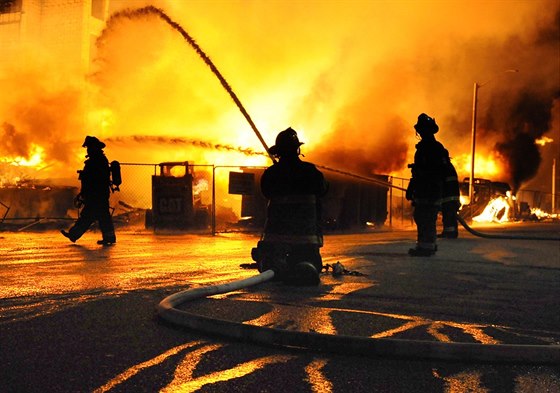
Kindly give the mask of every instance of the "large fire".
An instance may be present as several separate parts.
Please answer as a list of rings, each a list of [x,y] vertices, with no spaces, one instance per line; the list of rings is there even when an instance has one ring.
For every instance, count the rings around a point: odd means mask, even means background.
[[[20,156],[12,157],[7,156],[3,157],[0,157],[0,161],[5,163],[9,163],[16,166],[33,167],[40,168],[43,164],[44,149],[40,146],[35,144],[30,145],[30,149],[28,157],[24,157]]]
[[[87,66],[69,61],[75,48],[47,45],[62,35],[57,28],[45,29],[30,42],[19,42],[17,54],[4,54],[0,74],[0,86],[13,93],[0,96],[0,123],[12,127],[0,129],[0,165],[35,170],[30,176],[74,179],[85,155],[80,143],[86,135],[95,135],[107,142],[107,154],[123,162],[186,161],[197,164],[269,166],[270,162],[255,131],[259,130],[269,147],[279,131],[290,126],[298,130],[306,160],[365,176],[380,173],[409,178],[406,166],[412,159],[416,140],[412,126],[421,111],[434,116],[441,127],[437,137],[451,153],[462,180],[470,174],[471,86],[505,69],[518,68],[520,72],[489,83],[480,90],[475,176],[520,184],[534,176],[540,164],[540,150],[559,143],[548,136],[557,131],[552,120],[560,118],[556,92],[560,89],[558,39],[556,19],[560,6],[556,0],[507,3],[496,2],[438,3],[437,7],[395,2],[359,2],[350,6],[343,2],[323,2],[312,10],[302,2],[183,2],[159,0],[150,1],[161,11],[134,12],[149,2],[113,0],[101,28],[86,35],[97,37]],[[19,172],[2,172],[2,184],[13,183]],[[432,21],[428,35],[423,21]],[[122,14],[123,7],[137,7]]]
[[[46,167],[43,159],[44,155],[44,149],[38,145],[32,144],[28,157],[18,156],[6,156],[0,157],[0,187],[17,185],[24,180],[35,177],[37,173]]]
[[[488,154],[480,153],[476,154],[475,161],[475,177],[479,178],[494,179],[500,179],[505,173],[505,166],[500,156],[494,152]],[[470,153],[465,153],[453,158],[452,161],[457,169],[458,173],[469,176],[471,171],[471,158]]]

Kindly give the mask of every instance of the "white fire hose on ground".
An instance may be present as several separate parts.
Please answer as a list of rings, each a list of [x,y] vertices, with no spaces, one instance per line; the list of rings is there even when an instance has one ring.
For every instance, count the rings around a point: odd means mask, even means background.
[[[458,343],[447,343],[416,340],[384,339],[377,339],[366,337],[327,334],[287,330],[263,327],[199,315],[176,308],[178,306],[189,301],[245,288],[272,280],[275,275],[274,270],[269,270],[252,277],[223,284],[191,289],[172,294],[161,301],[157,307],[158,315],[166,321],[184,327],[209,334],[251,343],[280,347],[298,348],[315,351],[347,355],[355,355],[375,357],[396,357],[452,361],[545,364],[560,364],[560,345],[530,345]]]

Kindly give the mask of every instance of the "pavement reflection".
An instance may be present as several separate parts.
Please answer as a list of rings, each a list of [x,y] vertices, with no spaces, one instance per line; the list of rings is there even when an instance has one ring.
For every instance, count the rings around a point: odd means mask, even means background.
[[[180,234],[166,235],[132,231],[120,233],[118,245],[106,248],[95,246],[96,233],[86,234],[79,244],[70,244],[56,232],[0,234],[0,343],[2,347],[0,380],[9,381],[11,389],[0,383],[0,391],[42,391],[39,382],[48,375],[56,391],[248,391],[276,391],[271,374],[280,379],[285,392],[319,392],[356,391],[411,391],[483,392],[505,383],[517,392],[556,391],[560,381],[558,367],[522,365],[454,364],[388,359],[365,359],[257,347],[244,343],[225,342],[215,337],[201,339],[203,333],[187,332],[156,322],[153,309],[160,299],[176,291],[252,277],[257,271],[250,268],[250,250],[259,238],[255,235],[232,234],[213,236]],[[449,342],[477,342],[485,344],[530,344],[547,345],[560,343],[560,320],[556,307],[560,292],[560,259],[557,242],[481,240],[465,233],[455,241],[442,241],[437,257],[414,259],[405,253],[414,240],[415,232],[390,232],[327,236],[323,253],[325,263],[342,262],[347,269],[362,274],[337,277],[324,273],[319,287],[293,288],[274,281],[183,305],[184,310],[252,325],[327,334]],[[71,364],[78,376],[77,381],[55,374],[45,360],[47,356],[55,369]],[[91,376],[92,364],[104,364]]]

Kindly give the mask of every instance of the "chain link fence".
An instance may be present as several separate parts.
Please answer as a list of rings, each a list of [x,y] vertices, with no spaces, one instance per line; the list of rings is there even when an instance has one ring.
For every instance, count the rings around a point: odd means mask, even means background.
[[[516,196],[519,207],[520,214],[530,214],[536,209],[540,210],[540,211],[549,213],[560,212],[560,202],[557,194],[554,199],[552,192],[546,192],[534,190],[530,190],[520,189]]]
[[[186,163],[176,163],[186,165],[192,176],[192,204],[193,208],[192,229],[200,233],[212,233],[228,231],[261,231],[264,220],[266,202],[260,193],[259,179],[264,167],[200,165],[190,165]],[[36,225],[46,221],[66,220],[70,221],[78,218],[78,211],[73,204],[73,198],[80,190],[76,187],[42,187],[25,188],[0,188],[0,227],[5,228],[7,222],[20,228]],[[162,176],[162,163],[120,163],[123,182],[119,190],[111,194],[110,203],[115,224],[134,226],[141,228],[158,229],[153,227],[154,192],[153,177]],[[386,191],[386,199],[374,195],[375,203],[387,206],[377,206],[375,213],[365,213],[371,215],[373,223],[365,223],[378,227],[382,225],[399,229],[408,229],[414,227],[412,204],[404,196],[410,179],[395,177],[386,177],[387,187],[382,187],[382,195]],[[539,209],[546,212],[560,211],[559,198],[553,198],[552,193],[521,189],[517,195],[517,214],[524,218],[532,215],[532,209]],[[340,188],[334,189],[327,203],[329,209],[349,209],[341,205],[359,205],[361,199],[373,197],[366,190],[367,186],[355,186],[359,181],[354,181],[353,192],[359,194],[359,198],[339,197],[332,195],[341,192]],[[253,182],[246,191],[231,193],[230,173],[246,173],[255,175]],[[371,210],[371,200],[368,206],[357,206],[350,215],[353,221],[365,221],[364,210]],[[378,214],[386,209],[387,215]],[[324,172],[327,178],[332,175]],[[556,207],[552,209],[553,200]]]
[[[166,190],[159,190],[155,184],[153,177],[166,176],[172,176],[180,178],[187,174],[179,168],[186,165],[189,177],[189,184],[192,175],[192,189],[186,189],[189,198],[192,191],[192,218],[189,212],[179,209],[176,214],[188,214],[188,228],[197,232],[210,233],[237,230],[250,230],[252,226],[247,218],[242,216],[242,195],[229,193],[229,180],[230,172],[241,172],[251,169],[265,169],[263,167],[196,165],[185,163],[163,163],[153,164],[131,163],[121,163],[121,171],[123,182],[119,192],[112,193],[110,203],[114,211],[113,216],[117,219],[122,216],[131,224],[143,225],[148,228],[154,228],[154,210],[163,207],[153,205],[160,203],[154,199],[154,193],[166,192]],[[163,174],[165,166],[177,168],[180,173],[174,174]],[[163,198],[177,197],[176,192],[172,190]],[[254,187],[252,193],[257,192]],[[172,207],[165,205],[168,209]]]
[[[406,194],[405,190],[407,189],[409,182],[409,178],[391,177],[390,182],[395,187],[389,188],[388,207],[389,214],[388,217],[388,226],[407,229],[415,225],[413,219],[413,208],[410,201],[406,200],[405,194]]]
[[[266,207],[266,201],[260,192],[260,176],[266,167],[244,166],[188,165],[192,180],[192,188],[194,215],[193,224],[190,229],[198,232],[261,231],[263,226]],[[388,187],[346,177],[344,182],[340,183],[340,175],[336,179],[326,172],[326,178],[331,177],[332,185],[329,197],[325,202],[325,210],[333,212],[335,218],[326,224],[331,226],[333,221],[342,218],[338,224],[353,229],[363,226],[379,227],[384,225],[407,227],[413,224],[410,202],[406,201],[404,190],[408,184],[408,179],[392,178],[388,181],[396,181],[397,188]],[[115,209],[114,215],[118,217],[144,214],[144,223],[146,227],[152,227],[151,223],[155,203],[152,176],[161,176],[160,164],[121,163],[123,183],[121,191],[113,194],[111,198],[111,204]],[[233,191],[230,176],[240,173],[253,175],[252,182],[245,191]],[[132,222],[140,224],[142,219],[135,218]],[[351,201],[355,201],[354,206],[349,206]],[[372,194],[372,188],[377,189]]]

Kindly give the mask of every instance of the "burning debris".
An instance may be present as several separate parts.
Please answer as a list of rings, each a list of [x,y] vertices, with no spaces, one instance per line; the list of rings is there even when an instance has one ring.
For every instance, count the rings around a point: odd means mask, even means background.
[[[510,215],[510,207],[509,203],[508,198],[502,196],[498,196],[498,197],[491,199],[486,206],[481,214],[476,216],[472,218],[473,221],[478,222],[493,222],[500,223],[504,222],[509,221]]]
[[[544,211],[539,208],[532,208],[530,209],[531,215],[531,217],[533,217],[537,220],[556,220],[560,219],[560,215],[557,213],[548,213]]]
[[[0,188],[5,187],[24,187],[33,186],[33,184],[37,182],[36,178],[38,174],[46,166],[37,166],[41,164],[41,160],[40,156],[33,156],[28,160],[23,157],[18,157],[10,158],[6,157],[0,158]]]
[[[467,178],[460,185],[461,190],[462,208],[459,214],[464,218],[471,217],[473,221],[481,223],[501,223],[513,221],[534,221],[557,220],[560,215],[553,213],[548,213],[541,208],[537,207],[531,207],[527,201],[518,201],[518,196],[513,194],[509,184],[501,182],[495,182],[485,179],[475,179],[474,188],[474,204],[469,204],[467,199],[469,183]],[[539,193],[533,198],[535,203],[540,203],[546,206],[550,201],[542,198],[543,195]]]

